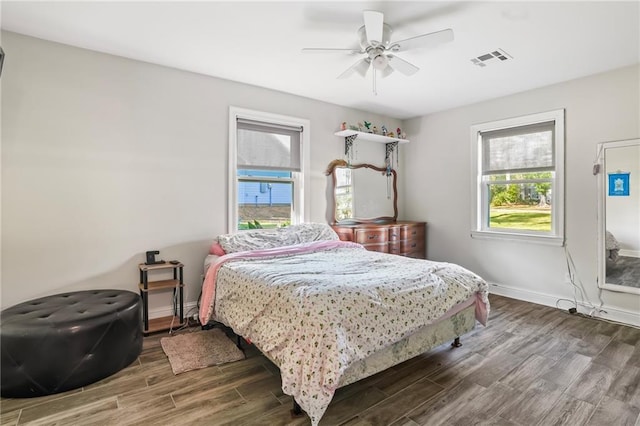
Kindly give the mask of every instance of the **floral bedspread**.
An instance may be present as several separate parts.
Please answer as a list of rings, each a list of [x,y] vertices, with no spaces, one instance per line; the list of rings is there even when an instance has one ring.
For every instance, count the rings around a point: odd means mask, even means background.
[[[344,372],[350,365],[436,321],[453,308],[476,296],[482,308],[476,310],[479,321],[484,324],[489,310],[487,284],[482,278],[458,265],[420,260],[368,251],[356,244],[345,244],[338,241],[330,245],[325,242],[308,244],[303,254],[284,249],[285,254],[269,253],[265,256],[243,256],[236,253],[235,259],[227,260],[222,255],[217,268],[209,268],[208,274],[216,270],[214,306],[200,308],[213,314],[215,319],[231,327],[236,333],[249,339],[280,367],[284,392],[294,398],[310,417],[313,425],[317,425],[330,402]]]

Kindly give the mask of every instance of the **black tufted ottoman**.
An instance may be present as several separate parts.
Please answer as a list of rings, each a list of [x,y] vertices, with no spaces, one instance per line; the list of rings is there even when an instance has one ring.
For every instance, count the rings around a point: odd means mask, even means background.
[[[126,367],[138,357],[142,349],[141,300],[137,293],[119,290],[89,290],[53,295],[25,302],[3,310],[0,315],[1,385],[1,397],[33,397],[57,393],[87,385],[106,377]]]

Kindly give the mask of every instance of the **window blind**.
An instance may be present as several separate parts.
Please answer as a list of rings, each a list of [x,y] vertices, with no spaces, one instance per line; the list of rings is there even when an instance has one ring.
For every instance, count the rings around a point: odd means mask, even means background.
[[[299,172],[301,168],[300,148],[302,127],[268,123],[245,119],[237,118],[237,165],[238,169],[281,170],[286,170]]]
[[[500,174],[524,172],[533,172],[554,170],[554,121],[531,125],[485,132],[481,132],[483,155],[482,174]]]

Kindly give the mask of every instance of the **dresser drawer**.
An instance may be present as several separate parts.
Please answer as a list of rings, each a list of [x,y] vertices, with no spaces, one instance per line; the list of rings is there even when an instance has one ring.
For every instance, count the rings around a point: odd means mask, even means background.
[[[376,244],[365,244],[363,245],[366,250],[371,251],[381,252],[385,253],[389,253],[389,245],[386,243],[380,243]]]
[[[368,250],[419,258],[425,258],[426,246],[426,222],[399,221],[387,224],[365,224],[347,225],[335,224],[331,226],[338,235],[341,241],[353,241],[362,245]]]
[[[393,226],[389,228],[388,234],[389,242],[393,242],[401,240],[401,230],[402,228],[398,226]]]
[[[388,239],[388,230],[384,228],[377,229],[373,228],[366,229],[356,229],[354,233],[355,233],[355,242],[363,244],[387,243]]]
[[[425,229],[424,225],[415,225],[413,226],[405,226],[400,229],[400,240],[424,240],[425,233]]]
[[[400,254],[401,252],[401,245],[399,241],[395,241],[397,242],[389,242],[388,247],[389,247],[389,251],[387,251],[391,254]]]
[[[405,240],[400,242],[400,253],[406,253],[420,251],[424,252],[425,243],[424,239],[422,240]]]

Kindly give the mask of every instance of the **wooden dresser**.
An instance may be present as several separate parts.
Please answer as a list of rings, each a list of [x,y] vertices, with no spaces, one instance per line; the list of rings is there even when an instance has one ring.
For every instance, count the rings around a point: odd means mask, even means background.
[[[380,224],[374,223],[364,223],[349,225],[332,225],[332,227],[342,241],[353,241],[362,244],[367,250],[376,251],[423,259],[426,258],[426,222],[401,221]]]

